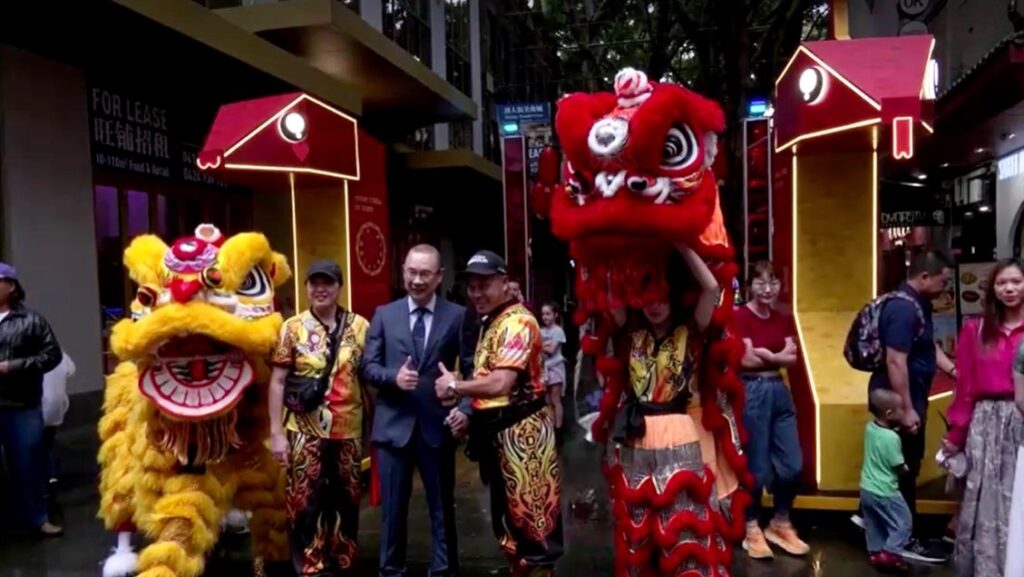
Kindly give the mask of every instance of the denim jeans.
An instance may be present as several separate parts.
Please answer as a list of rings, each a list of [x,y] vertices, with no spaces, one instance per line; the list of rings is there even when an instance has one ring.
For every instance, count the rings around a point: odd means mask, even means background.
[[[765,487],[773,495],[776,515],[788,515],[799,487],[799,476],[802,469],[802,452],[798,436],[794,405],[788,389],[780,376],[762,376],[744,375],[745,391],[744,424],[748,434],[748,440],[744,447],[750,471],[754,478],[753,502],[746,515],[748,521],[759,519],[761,511],[760,498]]]
[[[38,528],[48,521],[45,492],[47,467],[43,436],[44,425],[41,410],[37,408],[24,410],[0,409],[0,441],[11,477],[11,495],[13,508],[19,515],[20,521],[29,528]]]
[[[897,554],[904,550],[911,536],[912,524],[912,517],[906,502],[900,493],[885,498],[861,489],[861,507],[865,524],[867,547],[869,553],[876,553],[882,551]]]

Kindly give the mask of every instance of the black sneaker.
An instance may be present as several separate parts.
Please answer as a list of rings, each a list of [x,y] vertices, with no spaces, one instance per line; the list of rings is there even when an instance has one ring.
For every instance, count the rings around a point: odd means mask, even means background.
[[[903,558],[909,560],[923,563],[936,564],[943,564],[949,561],[949,554],[916,539],[912,539],[907,545],[902,554]]]

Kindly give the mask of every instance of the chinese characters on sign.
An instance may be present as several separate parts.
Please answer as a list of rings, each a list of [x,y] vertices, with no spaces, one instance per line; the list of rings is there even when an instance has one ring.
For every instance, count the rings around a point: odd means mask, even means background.
[[[119,169],[154,176],[171,178],[171,157],[167,109],[94,86],[90,91],[90,106],[92,130],[93,158],[96,167]]]
[[[498,120],[501,125],[516,123],[521,125],[526,124],[550,124],[550,103],[519,103],[517,104],[507,104],[499,105],[498,110]]]
[[[114,91],[102,86],[91,86],[88,91],[93,165],[98,168],[118,170],[136,174],[207,186],[227,188],[225,183],[200,170],[196,163],[199,147],[186,143],[192,140],[185,139],[173,122],[175,115],[168,108],[122,91]],[[202,135],[192,135],[199,141]]]
[[[198,146],[182,144],[180,156],[181,162],[181,176],[184,181],[222,188],[228,186],[223,182],[213,177],[209,173],[199,169],[197,160],[200,148]]]
[[[551,108],[550,103],[518,103],[500,105],[497,112],[499,123],[506,138],[522,136],[526,140],[527,163],[527,178],[531,183],[537,175],[539,157],[544,148],[552,144],[551,115]]]

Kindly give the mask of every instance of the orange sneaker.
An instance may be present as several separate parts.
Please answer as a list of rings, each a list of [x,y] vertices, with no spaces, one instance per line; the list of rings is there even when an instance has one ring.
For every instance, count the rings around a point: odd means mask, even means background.
[[[751,559],[772,559],[774,555],[765,538],[765,535],[759,527],[755,525],[747,528],[746,536],[742,543],[743,548]]]
[[[792,525],[788,523],[780,523],[773,520],[765,531],[764,536],[767,541],[779,547],[789,554],[796,556],[805,556],[809,551],[809,545],[800,539]]]

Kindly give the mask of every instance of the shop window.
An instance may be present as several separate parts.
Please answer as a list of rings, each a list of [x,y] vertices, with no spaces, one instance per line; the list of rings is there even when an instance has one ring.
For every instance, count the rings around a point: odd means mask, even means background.
[[[97,239],[98,278],[104,342],[108,341],[110,328],[124,315],[125,297],[125,277],[122,261],[123,246],[121,233],[120,204],[118,188],[106,186],[96,186],[94,192],[94,209]]]
[[[415,130],[409,133],[404,142],[411,147],[418,150],[435,150],[434,142],[435,130],[433,126],[427,126]]]
[[[180,205],[176,197],[159,194],[155,196],[156,208],[156,216],[155,220],[156,228],[156,233],[162,238],[169,239],[181,236],[182,228],[180,220]]]
[[[467,149],[472,150],[474,145],[473,138],[473,123],[470,121],[463,121],[461,122],[453,122],[449,124],[449,147],[453,149]]]
[[[486,89],[483,94],[482,103],[482,129],[484,156],[494,162],[501,163],[500,137],[497,124],[496,117],[495,101],[493,93]]]
[[[419,61],[429,67],[432,67],[432,47],[430,21],[430,0],[382,0],[383,22],[383,33]]]
[[[467,95],[472,96],[472,80],[470,60],[470,51],[469,6],[467,0],[448,0],[445,5],[446,67],[448,82]]]
[[[133,238],[136,236],[150,232],[149,204],[150,196],[148,193],[134,190],[128,190],[126,194],[126,225],[125,227],[128,238]]]
[[[109,339],[111,327],[128,314],[130,302],[134,297],[134,287],[123,266],[123,252],[133,238],[143,234],[156,234],[167,242],[187,233],[203,222],[215,223],[228,235],[252,229],[252,203],[248,194],[232,190],[211,190],[191,187],[182,188],[165,184],[141,185],[137,182],[127,183],[122,176],[111,176],[107,178],[100,177],[94,188],[94,216],[96,229],[97,257],[101,318],[103,334],[105,370],[113,371],[116,360],[109,350]]]

